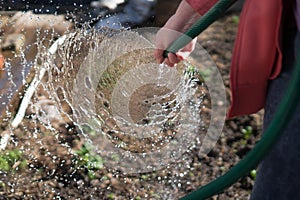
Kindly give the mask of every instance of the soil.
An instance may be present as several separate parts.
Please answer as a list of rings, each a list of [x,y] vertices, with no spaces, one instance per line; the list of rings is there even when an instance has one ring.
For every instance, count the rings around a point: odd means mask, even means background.
[[[220,138],[212,150],[206,156],[199,156],[199,147],[194,147],[184,154],[180,160],[169,166],[154,172],[126,175],[117,170],[113,170],[102,165],[100,158],[91,153],[90,157],[82,152],[89,149],[82,140],[80,132],[67,117],[56,117],[52,122],[52,127],[47,126],[36,116],[41,114],[36,111],[34,106],[31,106],[27,111],[26,116],[21,125],[12,131],[10,127],[1,125],[2,135],[13,133],[12,140],[1,155],[4,159],[5,153],[17,149],[22,152],[21,156],[10,160],[8,170],[0,169],[0,199],[123,199],[177,199],[195,190],[223,174],[234,165],[251,150],[260,137],[263,112],[235,118],[226,121]],[[229,72],[231,55],[239,18],[239,13],[228,13],[212,25],[199,36],[199,40],[217,65],[221,74],[227,90],[228,100],[230,95],[229,86]],[[237,183],[210,199],[248,199],[254,183],[254,176],[250,174],[240,179]],[[147,23],[147,25],[161,26],[177,6],[179,1],[160,1],[157,7],[158,14],[154,21]],[[44,95],[43,86],[36,93],[33,105],[43,106],[49,110],[53,109],[54,104],[49,101],[49,96]],[[142,96],[147,96],[150,89],[156,90],[152,84],[146,89],[142,88],[136,96],[142,98],[130,103],[131,107],[136,108],[144,102]],[[143,112],[133,111],[132,115],[136,121],[141,120],[149,107],[141,105]],[[89,166],[90,162],[96,161],[99,165]],[[204,117],[209,118],[209,111],[204,111]],[[100,100],[103,104],[109,107],[104,98]],[[249,135],[245,136],[245,130],[251,130]],[[66,107],[65,112],[71,112]],[[164,10],[169,10],[168,14]],[[163,93],[167,91],[157,91]]]

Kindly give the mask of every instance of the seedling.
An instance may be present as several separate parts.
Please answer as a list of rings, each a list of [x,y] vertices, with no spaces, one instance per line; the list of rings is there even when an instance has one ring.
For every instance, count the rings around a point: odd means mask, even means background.
[[[135,197],[135,200],[141,200],[143,199],[139,196]]]
[[[232,17],[232,21],[234,24],[238,24],[239,22],[239,18],[240,20],[239,16],[235,15],[233,16]]]
[[[200,79],[198,78],[202,79],[198,81],[206,80],[209,80],[211,76],[212,72],[212,70],[210,69],[199,70],[198,68],[190,63],[187,63],[187,67],[184,72],[184,77],[187,79],[193,79],[197,78]]]
[[[7,150],[2,152],[0,152],[0,171],[6,172],[11,171],[15,171],[19,169],[23,169],[27,166],[27,162],[26,160],[19,149],[15,149],[11,150]]]
[[[242,133],[245,140],[248,140],[251,136],[253,132],[253,128],[250,126],[246,126],[243,130],[242,128]]]
[[[257,175],[257,172],[254,168],[252,171],[251,169],[250,176],[253,180],[255,180]]]
[[[88,143],[86,143],[82,145],[81,149],[77,150],[75,153],[77,154],[78,158],[77,162],[76,163],[78,168],[82,168],[87,170],[87,173],[90,179],[95,179],[95,171],[100,169],[103,168],[104,161],[102,157],[95,152],[95,148],[92,144]]]
[[[115,199],[115,197],[113,193],[111,193],[108,195],[108,199]]]

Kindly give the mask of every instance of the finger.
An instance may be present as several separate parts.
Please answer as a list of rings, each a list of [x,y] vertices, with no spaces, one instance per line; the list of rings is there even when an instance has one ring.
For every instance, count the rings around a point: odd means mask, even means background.
[[[154,54],[154,56],[158,64],[161,64],[164,60],[165,58],[163,56],[163,52],[165,52],[161,49],[155,49]]]
[[[176,66],[178,62],[174,62],[168,58],[165,58],[164,63],[170,67],[175,67]]]
[[[169,61],[174,64],[176,64],[180,62],[181,61],[177,55],[173,53],[169,53],[168,56]]]
[[[176,53],[177,58],[181,61],[185,59],[185,57],[179,53]]]
[[[182,60],[187,59],[187,58],[190,54],[190,52],[186,52],[180,51],[176,53],[177,58],[180,60]]]
[[[176,64],[177,63],[171,62],[169,58],[166,58],[164,61],[164,63],[170,67],[174,67]]]
[[[194,49],[197,42],[197,38],[194,39],[189,43],[181,50],[184,52],[192,52]]]
[[[177,56],[181,56],[184,59],[186,59],[192,52],[195,48],[196,42],[197,42],[197,38],[196,38],[191,41],[193,42],[191,42],[182,49],[177,53]]]

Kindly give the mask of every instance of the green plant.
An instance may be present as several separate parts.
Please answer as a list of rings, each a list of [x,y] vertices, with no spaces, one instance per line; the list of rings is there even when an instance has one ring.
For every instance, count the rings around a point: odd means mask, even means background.
[[[84,125],[86,124],[80,126],[81,129],[84,133],[89,135],[90,136],[95,137],[97,136],[97,132],[94,129],[90,128],[99,125],[96,123],[98,123],[97,119],[91,119],[88,121],[88,125]]]
[[[198,72],[198,71],[195,66],[194,66],[190,64],[187,65],[189,66],[185,69],[184,74],[186,78],[191,78],[197,74]]]
[[[120,158],[118,154],[114,154],[110,157],[115,161],[117,162],[121,159]]]
[[[5,189],[7,187],[5,182],[0,181],[0,190],[3,189]]]
[[[234,15],[233,17],[232,15],[232,21],[234,24],[238,24],[239,23],[239,19],[240,19],[238,15]]]
[[[212,74],[212,70],[211,69],[207,69],[201,70],[199,69],[195,66],[190,63],[186,63],[187,66],[184,71],[184,77],[187,79],[197,78],[201,80],[199,81],[206,80],[210,80],[211,74]]]
[[[253,132],[253,128],[251,126],[247,126],[243,129],[242,130],[243,138],[246,140],[248,140],[251,136]]]
[[[94,179],[96,178],[95,171],[100,169],[103,168],[104,161],[102,157],[100,155],[96,154],[95,148],[92,144],[88,143],[84,143],[80,149],[74,152],[76,153],[78,157],[75,163],[76,163],[77,167],[80,168],[87,170],[87,173],[90,179]]]
[[[24,169],[27,165],[27,161],[24,157],[22,153],[19,149],[11,149],[13,150],[8,150],[0,152],[0,171],[14,171],[20,169]]]
[[[257,171],[254,169],[250,171],[250,177],[254,180],[255,180],[257,175]]]
[[[149,175],[144,174],[142,175],[141,176],[142,180],[144,180],[144,181],[148,179],[149,177]]]
[[[115,197],[113,193],[109,193],[111,194],[108,194],[108,199],[115,199]]]
[[[151,196],[152,197],[156,199],[160,199],[160,198],[159,194],[158,194],[153,191],[150,192]]]

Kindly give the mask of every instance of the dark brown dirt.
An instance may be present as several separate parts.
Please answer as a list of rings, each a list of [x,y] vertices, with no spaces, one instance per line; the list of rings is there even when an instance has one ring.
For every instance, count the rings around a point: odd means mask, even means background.
[[[35,119],[36,111],[28,109],[26,118],[21,126],[13,131],[13,141],[8,145],[6,152],[18,148],[22,153],[22,157],[17,159],[8,171],[0,170],[0,199],[123,199],[177,199],[207,183],[223,174],[240,160],[254,146],[260,135],[262,119],[262,113],[240,117],[226,121],[222,134],[212,151],[207,155],[203,157],[199,155],[199,149],[195,147],[185,154],[182,159],[167,168],[149,173],[128,175],[103,167],[89,169],[82,158],[72,152],[83,149],[80,135],[72,123],[67,120],[57,120],[53,125],[55,129],[48,129],[39,121]],[[237,27],[238,14],[229,14],[216,22],[199,36],[199,41],[212,57],[221,72],[229,97],[229,69],[232,49]],[[248,199],[254,182],[252,177],[248,175],[221,193],[212,197],[211,199]],[[179,1],[161,1],[158,7],[160,14],[169,9],[175,9]],[[155,21],[160,26],[170,16],[171,12],[164,15],[158,15]],[[1,126],[2,134],[9,133],[10,128]],[[251,134],[246,137],[242,132],[247,129],[252,128]],[[25,167],[18,167],[23,159],[27,163]],[[43,93],[42,88],[36,93]],[[141,117],[135,112],[137,119]]]

